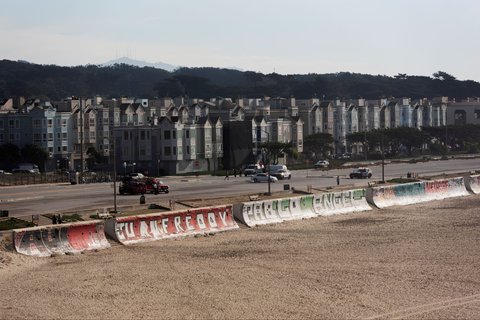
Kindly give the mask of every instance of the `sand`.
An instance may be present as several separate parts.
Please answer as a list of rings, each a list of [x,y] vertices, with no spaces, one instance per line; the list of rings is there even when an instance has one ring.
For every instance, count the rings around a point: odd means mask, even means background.
[[[351,319],[452,319],[479,319],[480,312],[480,195],[352,214],[295,221],[249,229],[242,225],[240,230],[202,237],[193,237],[128,246],[114,244],[110,249],[77,255],[42,258],[27,257],[0,249],[0,318],[71,319],[92,319],[171,318],[194,319],[218,318],[239,319],[302,319],[306,318]]]

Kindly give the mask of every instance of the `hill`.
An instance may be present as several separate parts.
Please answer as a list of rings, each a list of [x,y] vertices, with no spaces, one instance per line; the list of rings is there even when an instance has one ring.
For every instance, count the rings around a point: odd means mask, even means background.
[[[107,97],[132,96],[146,98],[185,95],[192,97],[207,98],[219,96],[236,98],[241,97],[250,97],[277,96],[303,98],[317,97],[326,99],[343,98],[356,98],[361,97],[371,99],[394,96],[394,97],[429,98],[439,96],[447,96],[458,99],[471,96],[480,96],[480,83],[471,80],[461,81],[450,75],[440,71],[432,77],[401,75],[393,77],[378,75],[359,74],[346,72],[330,74],[284,75],[273,73],[269,74],[218,68],[180,68],[172,71],[146,66],[142,67],[124,64],[115,64],[108,66],[91,65],[70,67],[51,65],[41,65],[20,61],[1,60],[0,65],[0,97],[24,96],[55,100],[74,95],[83,96],[101,95]]]

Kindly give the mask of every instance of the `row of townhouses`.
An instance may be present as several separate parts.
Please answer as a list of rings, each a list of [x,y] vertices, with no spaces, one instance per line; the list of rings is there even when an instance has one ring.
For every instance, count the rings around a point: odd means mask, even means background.
[[[116,163],[118,170],[141,170],[161,174],[171,174],[239,168],[249,162],[262,160],[263,156],[259,145],[266,141],[292,143],[297,152],[303,153],[303,137],[317,133],[330,133],[335,139],[335,153],[363,153],[362,145],[349,145],[346,140],[347,134],[385,128],[439,126],[471,123],[480,125],[480,100],[476,97],[459,102],[449,101],[447,97],[413,100],[409,98],[369,100],[365,99],[324,101],[319,99],[271,98],[244,99],[214,98],[207,100],[178,98],[146,99],[123,98],[119,99],[87,98],[71,97],[62,101],[42,101],[35,99],[12,98],[0,100],[0,144],[12,143],[21,148],[27,144],[36,144],[47,150],[50,156],[50,169],[61,168],[79,170],[87,157],[87,150],[93,148],[111,164]]]

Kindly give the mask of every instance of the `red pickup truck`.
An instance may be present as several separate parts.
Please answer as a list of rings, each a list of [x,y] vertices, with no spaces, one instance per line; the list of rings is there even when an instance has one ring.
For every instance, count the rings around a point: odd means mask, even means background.
[[[139,178],[135,179],[130,177],[125,177],[120,185],[119,189],[119,193],[122,195],[127,193],[130,194],[143,194],[150,193],[157,194],[161,192],[165,193],[169,193],[169,187],[160,180],[156,178],[149,178],[151,177],[143,178]]]

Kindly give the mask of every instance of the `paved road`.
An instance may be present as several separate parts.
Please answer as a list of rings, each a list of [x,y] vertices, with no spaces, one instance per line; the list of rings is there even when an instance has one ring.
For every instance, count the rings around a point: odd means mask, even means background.
[[[113,207],[114,200],[113,191],[113,183],[98,183],[81,185],[59,184],[6,187],[0,187],[0,210],[9,210],[10,216],[28,216],[34,214],[40,214],[90,209],[101,209],[107,207]],[[159,201],[173,199],[178,200],[215,197],[237,194],[251,194],[267,192],[268,188],[268,183],[250,183],[248,177],[231,177],[226,181],[224,177],[202,176],[198,178],[172,176],[163,178],[164,182],[168,184],[171,190],[170,194],[147,195],[147,203],[154,203]],[[340,176],[340,184],[355,187],[362,187],[367,185],[368,180],[353,180],[348,178],[349,168],[343,169],[321,171],[312,169],[294,171],[292,179],[270,184],[272,193],[283,190],[284,184],[289,184],[292,188],[306,190],[308,185],[320,189],[336,185],[336,175]],[[467,172],[473,170],[480,170],[480,159],[452,159],[447,161],[435,161],[416,163],[391,163],[385,165],[385,179],[387,180],[395,177],[406,176],[408,172],[415,172],[421,175],[432,175],[444,173],[452,173]],[[139,195],[117,195],[117,207],[139,204]],[[371,180],[381,180],[382,174],[381,166],[369,164],[374,174]]]

